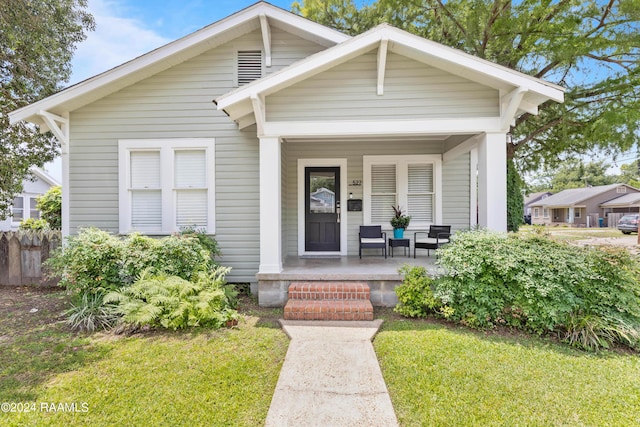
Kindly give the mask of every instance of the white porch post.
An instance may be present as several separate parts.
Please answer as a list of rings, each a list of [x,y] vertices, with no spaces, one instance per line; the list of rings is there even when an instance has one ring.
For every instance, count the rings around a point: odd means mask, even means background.
[[[569,224],[573,224],[574,223],[574,219],[575,211],[573,207],[569,207],[568,212],[568,216],[567,221]]]
[[[496,231],[507,231],[507,217],[506,160],[506,133],[486,133],[480,140],[478,146],[478,216],[480,226]]]
[[[260,137],[259,155],[260,203],[260,260],[259,273],[278,273],[282,272],[281,215],[281,144],[278,137]]]

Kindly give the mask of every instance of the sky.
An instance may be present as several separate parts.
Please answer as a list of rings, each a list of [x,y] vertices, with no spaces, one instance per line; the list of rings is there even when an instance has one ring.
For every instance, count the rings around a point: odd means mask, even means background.
[[[78,46],[72,62],[72,75],[70,85],[105,71],[206,26],[253,4],[258,0],[88,0],[89,12],[94,16],[96,23],[96,30],[88,33],[87,39]],[[289,11],[293,0],[271,0],[268,2]]]

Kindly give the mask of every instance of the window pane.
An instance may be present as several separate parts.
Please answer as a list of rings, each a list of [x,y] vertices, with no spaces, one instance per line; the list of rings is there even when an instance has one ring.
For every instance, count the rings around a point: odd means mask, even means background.
[[[175,188],[206,188],[206,154],[205,150],[177,150],[175,153]]]
[[[388,225],[393,215],[392,206],[396,205],[396,195],[371,195],[371,220],[372,224],[381,225]]]
[[[433,194],[427,194],[425,195],[408,195],[408,211],[413,221],[420,222],[433,222]]]
[[[130,188],[141,189],[145,188],[152,189],[159,189],[161,185],[160,172],[160,151],[132,151],[130,154],[130,163],[131,179]]]
[[[162,226],[162,215],[161,190],[133,190],[131,193],[132,213],[131,211],[132,221],[132,227],[137,230],[148,231],[160,230]]]
[[[372,194],[383,193],[396,193],[396,164],[388,164],[386,165],[371,165],[371,190]]]
[[[12,209],[12,213],[13,221],[17,222],[21,221],[24,217],[24,198],[22,197],[15,197],[13,201]]]
[[[310,172],[309,179],[309,198],[310,213],[335,213],[335,195],[336,179],[335,172],[331,171],[321,172],[323,171]]]
[[[408,164],[408,193],[429,193],[433,192],[433,164]]]
[[[30,198],[30,217],[35,219],[39,219],[40,217],[40,212],[37,208],[37,200],[34,198]]]
[[[207,227],[207,190],[183,190],[177,191],[176,224],[178,228],[191,226],[200,227]]]

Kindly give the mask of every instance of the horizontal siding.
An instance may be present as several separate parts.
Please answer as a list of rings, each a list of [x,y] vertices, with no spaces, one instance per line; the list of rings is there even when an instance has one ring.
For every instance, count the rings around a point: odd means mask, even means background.
[[[377,96],[377,52],[373,51],[317,75],[267,97],[266,102],[267,120],[274,121],[338,120],[408,118],[426,118],[499,117],[498,91],[402,56],[391,53],[388,57],[384,86],[384,95]]]
[[[75,111],[71,115],[70,192],[71,231],[76,233],[79,227],[94,226],[116,233],[119,229],[118,206],[118,139],[180,138],[216,138],[216,236],[223,255],[220,263],[233,267],[228,280],[239,282],[254,282],[259,262],[259,227],[258,144],[254,127],[241,132],[223,112],[216,110],[212,99],[233,89],[236,51],[240,49],[262,49],[262,39],[259,31],[255,31]],[[265,71],[271,73],[324,48],[309,41],[301,39],[276,28],[271,28],[273,65]]]
[[[286,187],[283,192],[286,203],[283,213],[284,229],[284,247],[287,255],[298,255],[298,174],[297,167],[298,159],[329,158],[347,158],[347,176],[342,176],[349,184],[355,180],[363,181],[363,155],[385,155],[438,154],[442,152],[442,143],[438,141],[306,141],[287,141],[283,145],[286,155],[283,164],[284,170],[283,180],[286,176]],[[345,205],[342,210],[347,215],[348,233],[348,255],[358,255],[358,238],[359,226],[363,224],[363,212],[348,212]],[[363,186],[348,186],[348,192],[352,192],[355,199],[363,199]],[[467,199],[467,225],[468,223],[468,209],[469,203]],[[448,219],[445,213],[445,220]],[[468,180],[468,170],[466,174]]]
[[[448,162],[443,163],[443,222],[447,225],[451,225],[453,230],[470,228],[470,156],[468,153]]]

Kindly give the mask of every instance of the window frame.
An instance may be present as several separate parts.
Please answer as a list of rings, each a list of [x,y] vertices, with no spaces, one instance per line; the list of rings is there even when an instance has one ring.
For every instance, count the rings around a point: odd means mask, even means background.
[[[442,160],[440,155],[375,155],[371,156],[363,156],[363,221],[364,225],[372,225],[371,202],[371,189],[372,181],[371,170],[373,165],[396,164],[396,205],[400,206],[405,213],[408,206],[409,183],[408,182],[408,164],[433,164],[433,193],[434,197],[433,218],[433,222],[423,221],[420,222],[412,220],[409,225],[409,230],[427,229],[429,225],[442,223]],[[391,230],[392,228],[390,221],[394,213],[389,205],[389,217],[386,223],[374,225],[382,225],[382,229]],[[410,211],[407,215],[411,215]]]
[[[14,196],[11,207],[11,220],[13,225],[19,224],[24,220],[28,218],[29,217],[24,214],[28,211],[24,208],[27,203],[25,203],[29,198],[24,195],[19,195],[15,197]],[[15,208],[15,203],[17,199],[22,199],[22,208]],[[20,210],[22,214],[20,219],[15,219],[15,218],[14,214],[16,210]]]
[[[543,208],[543,218],[547,219],[550,218],[549,208]]]
[[[207,234],[215,234],[215,138],[177,138],[175,139],[124,139],[118,141],[119,189],[119,234],[128,234],[134,232],[149,235],[168,235],[179,231],[177,224],[177,194],[180,189],[175,186],[175,151],[186,150],[205,150],[207,205],[207,225],[205,229]],[[160,228],[156,230],[137,230],[132,225],[132,198],[129,184],[131,179],[130,160],[131,151],[159,151],[160,157],[161,183],[160,181],[162,219]]]
[[[540,216],[540,212],[539,207],[534,207],[533,210],[533,217],[535,218],[539,218]]]

